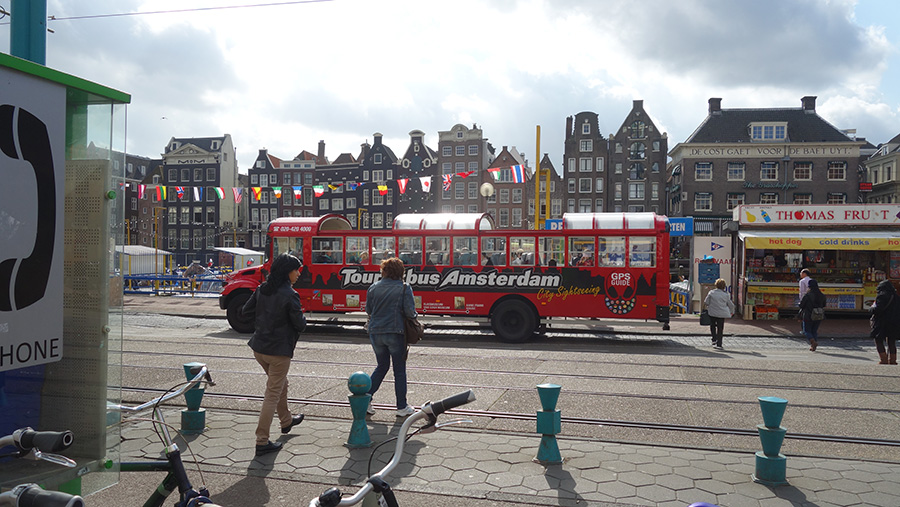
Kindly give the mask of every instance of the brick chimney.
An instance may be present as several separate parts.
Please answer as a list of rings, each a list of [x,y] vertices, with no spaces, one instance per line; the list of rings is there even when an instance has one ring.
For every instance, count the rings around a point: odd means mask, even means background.
[[[709,104],[709,114],[721,114],[721,104],[722,98],[710,98],[708,102]]]
[[[324,140],[320,140],[318,143],[317,156],[318,158],[323,159],[324,159],[325,155],[325,144]]]
[[[566,139],[568,139],[572,137],[573,131],[573,117],[569,115],[566,119]]]
[[[633,100],[633,110],[642,110],[643,108],[643,100]]]
[[[802,109],[803,109],[805,113],[810,114],[815,113],[815,108],[816,96],[805,96],[801,98]]]

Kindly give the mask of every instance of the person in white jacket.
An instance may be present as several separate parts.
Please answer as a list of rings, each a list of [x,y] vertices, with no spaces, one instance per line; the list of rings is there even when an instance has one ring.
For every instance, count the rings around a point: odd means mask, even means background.
[[[704,302],[710,317],[710,329],[712,341],[712,345],[717,348],[722,348],[722,344],[724,325],[725,319],[733,316],[735,306],[731,299],[731,295],[726,291],[726,284],[725,280],[720,278],[716,280],[714,289],[707,294]]]

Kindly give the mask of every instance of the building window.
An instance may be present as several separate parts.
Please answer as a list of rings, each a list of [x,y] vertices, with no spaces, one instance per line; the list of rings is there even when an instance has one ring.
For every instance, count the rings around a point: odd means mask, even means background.
[[[590,124],[587,122],[586,122],[582,124],[582,133],[583,135],[587,135],[590,134]]]
[[[570,158],[569,157],[567,167],[568,165],[568,172],[575,172],[576,168],[576,159],[574,158]]]
[[[623,148],[621,144],[622,143],[616,143],[615,148],[615,153],[621,153],[623,152]]]
[[[651,183],[651,199],[654,200],[658,200],[659,198],[659,184],[658,182],[655,182]]]
[[[574,178],[570,178],[567,180],[568,186],[568,193],[575,193],[576,191],[576,181]]]
[[[478,205],[473,204],[469,204],[471,205],[468,205],[468,212],[471,213],[477,213],[478,211]]]
[[[630,200],[644,199],[645,195],[645,184],[642,182],[628,182],[629,196]]]
[[[842,181],[846,180],[846,162],[838,161],[828,162],[827,179],[830,181]]]
[[[622,193],[623,191],[621,182],[616,182],[614,186],[614,199],[617,200],[622,200]]]
[[[382,162],[382,154],[380,153],[375,153],[373,156],[373,163],[376,164],[381,164]]]
[[[329,208],[329,203],[328,199],[319,199],[319,209],[322,210],[328,210]]]
[[[591,199],[578,199],[578,208],[577,212],[582,213],[587,213],[591,212],[591,206],[592,202]]]
[[[516,204],[521,204],[523,199],[523,190],[520,188],[516,188],[512,189],[512,202]]]
[[[455,170],[455,172],[460,173],[465,171],[465,162],[457,162],[454,164]]]
[[[207,182],[208,181],[212,182],[216,181],[216,169],[214,168],[207,168],[206,175]]]
[[[622,163],[616,163],[614,172],[616,173],[614,174],[622,174],[623,170],[623,166]]]
[[[760,168],[760,181],[778,181],[778,164],[775,162],[762,162]]]
[[[812,204],[812,194],[808,193],[795,193],[793,196],[793,204],[798,205],[807,205]]]
[[[206,212],[206,216],[207,220],[206,221],[207,224],[215,224],[215,207],[213,206],[208,206]]]
[[[694,206],[694,211],[712,211],[712,193],[703,192],[695,193]]]
[[[567,212],[572,213],[576,212],[575,211],[575,200],[573,199],[568,199],[567,202]]]
[[[745,170],[746,164],[743,162],[728,162],[727,167],[727,179],[730,181],[741,181],[745,180]]]
[[[509,227],[509,208],[499,208],[499,221],[500,227]]]
[[[468,182],[468,198],[471,199],[477,199],[477,182]]]
[[[372,214],[372,228],[377,229],[382,229],[384,226],[384,218],[383,213],[378,212]]]
[[[509,202],[509,189],[501,189],[499,192],[499,203],[502,204],[508,204]]]
[[[603,212],[603,200],[602,198],[599,198],[595,199],[595,207],[594,211],[597,212]]]
[[[553,217],[557,217],[561,216],[562,212],[562,199],[551,199],[551,214]]]
[[[580,140],[579,147],[579,151],[582,152],[591,152],[593,148],[592,147],[592,140],[588,139],[584,139],[586,140]]]
[[[632,159],[645,159],[645,146],[643,142],[636,142],[631,145],[629,157]]]
[[[592,178],[580,178],[578,181],[578,189],[579,193],[588,193],[592,192]]]
[[[634,162],[636,163],[632,163],[629,169],[629,174],[628,178],[632,180],[641,180],[645,178],[645,173],[643,163],[639,162]]]
[[[842,193],[828,193],[827,200],[827,204],[846,204],[846,194]]]
[[[458,182],[454,184],[455,196],[456,199],[465,199],[465,183],[461,182]]]
[[[169,182],[175,182],[177,181],[178,171],[177,169],[170,169],[168,172],[168,178]]]
[[[745,204],[745,193],[726,193],[726,206],[728,211],[732,210],[738,206]]]
[[[595,181],[595,191],[598,192],[602,192],[603,190],[603,181],[605,181],[601,178],[596,178]]]
[[[181,181],[184,182],[189,182],[190,180],[190,169],[185,168],[181,170]]]
[[[592,172],[592,158],[579,158],[579,172]]]
[[[455,213],[460,214],[465,212],[465,205],[463,205],[457,204],[459,205],[455,205],[454,209]]]
[[[659,152],[661,146],[660,141],[653,141],[652,144],[652,151],[655,152]]]
[[[194,181],[198,182],[202,181],[203,175],[203,170],[199,168],[195,168],[194,171]]]
[[[793,170],[793,179],[796,180],[807,180],[807,181],[812,179],[812,162],[795,162]]]
[[[633,121],[630,127],[630,138],[645,138],[645,126],[644,122],[640,121]]]
[[[597,157],[596,160],[596,171],[599,172],[603,172],[604,170],[604,161],[603,157]]]
[[[372,173],[372,181],[378,183],[382,182],[384,181],[383,170],[373,170]]]
[[[371,199],[373,206],[382,206],[384,203],[384,196],[382,196],[380,192],[377,188],[372,190]]]
[[[341,211],[344,209],[343,206],[343,199],[339,198],[335,199],[331,199],[331,207],[332,211]]]
[[[465,154],[465,146],[461,145],[459,145],[455,147],[455,152],[456,156],[464,156]]]
[[[653,162],[652,166],[651,171],[653,174],[659,174],[659,162]]]
[[[774,205],[779,203],[779,193],[773,193],[767,192],[760,194],[760,204],[769,205]]]
[[[712,181],[712,162],[696,162],[695,165],[695,181]]]
[[[452,147],[450,146],[443,146],[442,149],[442,156],[448,157],[452,155]]]
[[[644,212],[644,205],[630,205],[626,208],[629,213]]]
[[[478,174],[478,165],[479,165],[477,161],[470,161],[468,164],[468,171],[471,171],[473,176]]]
[[[751,123],[751,139],[754,141],[769,141],[784,140],[786,132],[786,123],[783,122],[779,123]]]
[[[468,153],[471,157],[472,156],[478,155],[478,145],[469,145],[468,148]]]
[[[512,220],[511,227],[522,227],[522,208],[512,208]]]

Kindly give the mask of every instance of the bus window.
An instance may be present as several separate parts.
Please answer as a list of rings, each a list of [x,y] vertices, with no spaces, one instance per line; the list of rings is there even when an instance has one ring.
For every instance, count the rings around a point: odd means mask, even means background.
[[[367,237],[346,237],[346,246],[347,262],[350,264],[368,264],[369,256],[368,249],[369,249]]]
[[[274,237],[273,252],[272,257],[274,258],[283,253],[287,253],[296,256],[303,262],[302,249],[302,238],[296,237]]]
[[[374,264],[380,264],[382,260],[388,259],[394,257],[394,237],[372,237],[372,255],[371,259]]]
[[[325,264],[342,263],[342,238],[338,237],[314,237],[312,240],[312,255],[314,264]]]
[[[506,239],[502,237],[483,237],[481,241],[481,266],[506,266]]]
[[[595,266],[594,251],[594,237],[569,237],[569,257],[571,266]]]
[[[598,240],[599,265],[609,267],[625,267],[625,262],[624,254],[625,252],[625,237],[600,237]]]
[[[564,262],[564,239],[560,237],[544,237],[540,239],[540,264],[544,266],[551,266],[562,265]]]
[[[450,265],[450,238],[446,237],[429,237],[427,241],[427,252],[426,250],[427,259],[426,264],[433,265]]]
[[[454,243],[454,265],[469,266],[477,265],[478,261],[477,248],[477,237],[455,237],[453,241]]]
[[[529,266],[533,266],[535,257],[535,237],[510,237],[510,265]]]
[[[422,238],[417,236],[415,237],[399,237],[399,249],[400,253],[399,257],[405,264],[420,265],[422,264]]]
[[[656,254],[655,249],[656,241],[656,237],[633,237],[629,239],[630,256],[629,263],[630,267],[656,267]]]

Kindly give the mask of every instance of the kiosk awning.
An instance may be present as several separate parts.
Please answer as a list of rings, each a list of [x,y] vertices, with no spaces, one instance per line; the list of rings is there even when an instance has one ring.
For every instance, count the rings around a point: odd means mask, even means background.
[[[806,231],[739,231],[739,239],[744,242],[746,248],[765,249],[810,250],[900,250],[900,227],[896,232],[882,231],[858,231],[840,230]]]

